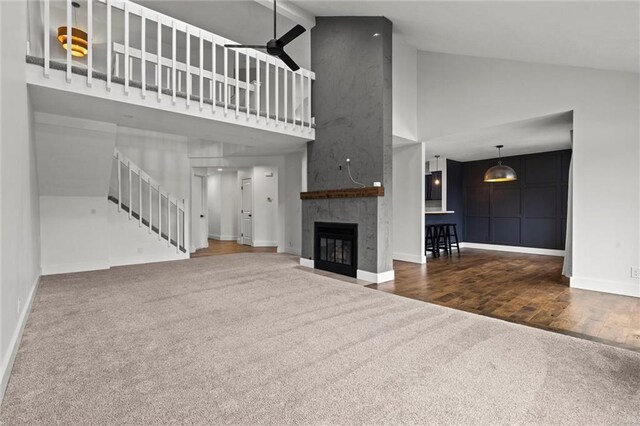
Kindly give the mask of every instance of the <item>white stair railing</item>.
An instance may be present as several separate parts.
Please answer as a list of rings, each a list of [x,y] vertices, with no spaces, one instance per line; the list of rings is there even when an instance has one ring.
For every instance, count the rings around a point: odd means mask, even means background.
[[[127,213],[130,220],[137,220],[139,227],[147,227],[150,234],[154,233],[158,235],[158,241],[166,240],[169,247],[175,246],[177,254],[181,251],[186,253],[189,246],[188,242],[189,216],[185,201],[177,199],[161,188],[160,184],[134,163],[123,155],[119,150],[114,149],[114,177],[110,191],[109,198],[118,204],[118,211]]]
[[[113,90],[115,83],[124,85],[124,96],[147,97],[148,86],[152,86],[159,101],[165,96],[169,96],[173,103],[183,102],[187,108],[193,107],[192,98],[198,99],[194,106],[203,111],[206,104],[211,104],[210,113],[214,116],[218,111],[226,116],[231,110],[237,119],[243,113],[247,120],[253,116],[258,123],[264,116],[266,125],[272,122],[300,133],[311,133],[314,120],[311,109],[311,87],[316,74],[303,68],[294,73],[278,59],[256,49],[225,49],[224,44],[236,44],[233,41],[127,0],[86,0],[86,6],[77,13],[78,19],[74,25],[72,17],[72,0],[42,0],[44,10],[44,46],[43,53],[45,77],[50,77],[51,46],[56,45],[50,31],[66,25],[69,40],[73,26],[86,30],[89,37],[86,58],[72,58],[70,50],[65,51],[65,81],[70,84],[72,80],[86,78],[87,86],[95,85],[94,71],[100,72],[102,80],[106,79],[106,90]],[[75,72],[75,65],[86,69],[86,77]],[[96,50],[94,44],[102,44],[106,39],[106,49]]]

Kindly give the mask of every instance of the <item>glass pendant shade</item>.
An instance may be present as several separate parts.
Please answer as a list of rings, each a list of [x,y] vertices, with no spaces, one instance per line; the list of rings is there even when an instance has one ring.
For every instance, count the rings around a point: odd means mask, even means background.
[[[88,52],[88,38],[87,33],[75,27],[71,27],[71,52],[72,56],[77,57],[84,57]],[[63,49],[68,49],[69,47],[67,30],[67,26],[60,26],[57,31],[58,35],[57,39],[62,45]]]
[[[506,165],[503,165],[501,159],[501,148],[503,148],[503,145],[497,145],[496,147],[499,151],[499,158],[498,165],[492,167],[487,170],[484,175],[484,182],[506,182],[513,181],[517,180],[517,175],[514,169]]]

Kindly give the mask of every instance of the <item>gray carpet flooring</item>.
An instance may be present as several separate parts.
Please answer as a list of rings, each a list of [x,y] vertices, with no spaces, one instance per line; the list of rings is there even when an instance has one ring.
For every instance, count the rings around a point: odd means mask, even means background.
[[[3,425],[36,424],[563,424],[640,424],[640,354],[592,342],[423,303],[311,273],[297,267],[294,257],[274,254],[237,254],[157,264],[114,268],[110,270],[45,277],[37,293],[0,414]]]

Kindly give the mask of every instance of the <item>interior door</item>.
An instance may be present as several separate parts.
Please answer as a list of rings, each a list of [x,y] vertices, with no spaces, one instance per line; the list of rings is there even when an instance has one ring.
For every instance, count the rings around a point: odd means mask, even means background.
[[[252,183],[251,178],[244,178],[242,181],[241,193],[242,191],[241,222],[242,244],[248,245],[252,245]]]

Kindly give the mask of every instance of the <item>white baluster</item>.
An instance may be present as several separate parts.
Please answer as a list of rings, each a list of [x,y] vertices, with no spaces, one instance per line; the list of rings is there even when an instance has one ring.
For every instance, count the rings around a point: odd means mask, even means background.
[[[88,45],[87,68],[87,86],[90,87],[92,86],[93,62],[93,0],[87,0],[87,27]]]
[[[217,46],[214,36],[211,40],[212,46],[212,74],[211,89],[212,111],[214,115],[216,111],[216,101],[217,97],[216,95],[217,83],[217,73],[216,75],[217,70],[216,63]]]
[[[307,97],[308,109],[307,107],[308,115],[308,119],[309,133],[311,133],[312,129],[312,111],[311,107],[312,85],[312,77],[310,73],[308,76]]]
[[[128,194],[129,212],[128,216],[130,221],[132,217],[133,202],[132,204],[132,183],[131,168],[131,164],[129,160],[128,162]]]
[[[146,97],[146,9],[143,8],[141,12],[141,82],[142,86],[141,93],[142,98],[145,99]]]
[[[124,93],[127,94],[129,93],[130,67],[129,42],[129,1],[124,2],[124,69],[124,76],[125,80],[124,89]]]
[[[270,71],[270,60],[268,56],[265,62],[265,76],[266,88],[265,92],[266,114],[266,123],[269,124],[270,120],[270,79],[269,75]]]
[[[199,41],[199,67],[200,65],[199,72],[199,87],[200,111],[204,110],[203,109],[203,100],[204,96],[203,89],[203,53],[204,55],[203,48],[203,42],[204,44],[202,32],[203,31],[199,31],[198,39]]]
[[[139,168],[138,171],[138,181],[139,201],[138,211],[139,219],[139,227],[142,227],[142,176],[142,172]]]
[[[158,14],[157,19],[157,50],[156,61],[157,59],[156,68],[156,73],[157,93],[158,101],[162,100],[161,99],[162,91],[162,27],[161,18]]]
[[[112,79],[112,43],[111,39],[112,35],[112,13],[111,0],[106,0],[107,14],[107,74],[107,78],[106,85],[107,91],[111,91]]]
[[[118,212],[120,212],[122,208],[122,177],[120,153],[116,153],[117,165],[118,190]]]
[[[149,234],[153,233],[152,232],[152,184],[151,179],[152,178],[148,177],[148,201],[149,209],[148,222],[148,226]]]
[[[167,192],[167,197],[166,195],[167,201],[167,244],[169,248],[171,244],[171,210],[170,206],[171,204],[169,192]]]
[[[45,77],[48,78],[50,74],[50,0],[44,0],[44,43],[44,68],[43,72]]]
[[[256,58],[255,56],[256,66],[256,85],[255,89],[256,95],[255,94],[256,104],[256,122],[260,122],[260,90],[261,86],[260,75],[260,66],[261,66],[258,52],[256,52]]]
[[[284,95],[284,128],[287,128],[288,124],[288,72],[287,68],[283,68],[283,73]]]
[[[246,113],[246,120],[249,121],[250,111],[250,56],[247,50],[245,56],[245,61],[246,73],[245,71],[246,79],[245,99]]]
[[[176,54],[176,25],[175,21],[172,21],[172,68],[171,75],[172,81],[171,85],[172,95],[172,101],[174,105],[176,102],[176,67],[177,63]]]
[[[275,122],[276,128],[279,124],[279,73],[278,60],[274,60],[275,72],[275,89],[274,93],[275,99]]]
[[[180,254],[179,253],[180,241],[180,211],[178,206],[178,202],[176,199],[176,253]]]
[[[227,49],[223,47],[224,57],[224,81],[223,86],[224,92],[223,97],[224,95],[224,112],[225,116],[227,116],[228,110],[228,51]]]
[[[292,81],[292,103],[291,101],[292,107],[292,120],[293,122],[292,127],[295,131],[296,125],[296,86],[297,80],[295,71],[294,73],[293,71],[291,75]]]
[[[186,94],[186,106],[188,109],[190,105],[191,87],[191,50],[190,46],[191,42],[190,28],[187,24],[186,31],[186,72],[185,76]]]
[[[161,228],[162,217],[161,210],[162,212],[161,205],[161,201],[162,197],[161,188],[159,184],[158,187],[158,240],[160,241],[162,237]]]
[[[234,74],[235,82],[235,110],[236,120],[239,116],[239,106],[240,102],[239,85],[239,53],[237,49],[235,51],[235,76]]]
[[[71,0],[66,0],[66,27],[67,37],[66,62],[67,60],[66,69],[66,81],[70,84],[72,77],[72,54],[71,56],[72,48],[72,4]]]

